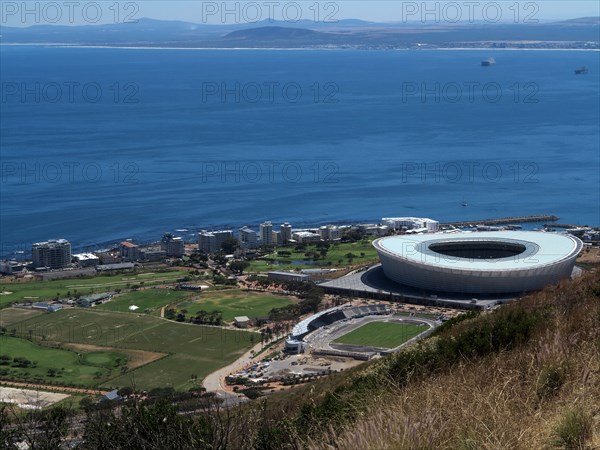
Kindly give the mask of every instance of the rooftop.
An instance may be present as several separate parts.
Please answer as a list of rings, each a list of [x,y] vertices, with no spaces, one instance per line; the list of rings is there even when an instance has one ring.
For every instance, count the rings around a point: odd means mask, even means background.
[[[388,237],[376,240],[373,244],[378,251],[383,251],[405,260],[421,264],[430,264],[435,266],[465,270],[508,270],[529,269],[535,266],[542,266],[555,263],[571,256],[579,251],[581,247],[581,242],[572,236],[564,234],[529,231],[493,231],[491,232],[467,232],[452,234],[439,233],[434,234]],[[493,245],[499,243],[508,247],[519,248],[519,252],[506,257],[492,257],[485,259],[479,259],[471,257],[461,257],[433,250],[432,247],[438,248],[459,243],[467,245],[476,243]]]

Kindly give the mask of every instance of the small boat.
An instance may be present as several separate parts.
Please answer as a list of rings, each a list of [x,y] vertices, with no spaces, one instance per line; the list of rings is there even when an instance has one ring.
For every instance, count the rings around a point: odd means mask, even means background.
[[[462,201],[461,204],[463,207],[467,207],[468,205],[469,204],[465,201]]]
[[[496,64],[496,62],[494,58],[488,58],[488,59],[481,61],[481,66],[486,67],[491,66]]]
[[[587,74],[588,72],[588,70],[586,66],[583,66],[575,70],[575,74],[579,75],[582,74]]]

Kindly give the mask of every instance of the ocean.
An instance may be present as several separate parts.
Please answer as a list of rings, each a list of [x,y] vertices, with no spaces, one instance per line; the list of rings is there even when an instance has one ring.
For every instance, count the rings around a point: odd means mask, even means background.
[[[540,214],[557,214],[561,222],[600,226],[600,53],[585,51],[379,51],[323,50],[318,51],[73,48],[34,46],[0,46],[1,106],[0,144],[1,232],[0,243],[3,255],[30,248],[31,242],[57,238],[68,238],[76,249],[94,249],[130,237],[142,242],[158,240],[164,231],[173,231],[191,241],[196,230],[255,226],[264,221],[289,222],[295,227],[329,223],[377,222],[384,216],[419,216],[448,221]],[[482,68],[481,60],[494,57],[497,64]],[[587,65],[589,73],[575,76],[574,69]]]

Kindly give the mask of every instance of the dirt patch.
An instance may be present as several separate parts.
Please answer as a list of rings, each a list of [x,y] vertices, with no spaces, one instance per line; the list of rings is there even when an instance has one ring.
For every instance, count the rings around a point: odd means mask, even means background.
[[[67,394],[53,393],[40,391],[7,387],[0,387],[0,402],[12,403],[17,404],[20,408],[29,409],[42,409],[70,396]]]
[[[141,350],[99,346],[90,344],[67,343],[62,346],[76,351],[91,352],[99,351],[100,352],[112,351],[125,354],[128,356],[127,369],[131,370],[155,361],[167,355],[166,353],[146,351]]]
[[[10,381],[0,380],[0,385],[7,386],[14,386],[38,390],[49,391],[53,391],[75,393],[81,394],[96,395],[102,395],[109,391],[100,389],[95,389],[73,388],[51,385],[47,385],[35,384],[20,382],[14,382]]]
[[[577,259],[577,263],[592,263],[600,264],[600,247],[587,247],[583,249],[580,257]]]

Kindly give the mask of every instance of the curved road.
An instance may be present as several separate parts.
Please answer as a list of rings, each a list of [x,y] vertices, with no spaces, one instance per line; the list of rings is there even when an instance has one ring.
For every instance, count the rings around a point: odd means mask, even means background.
[[[252,363],[252,352],[256,352],[260,351],[262,347],[262,343],[258,343],[251,349],[246,352],[242,356],[232,363],[206,376],[202,383],[203,387],[209,392],[217,392],[217,394],[226,394],[228,397],[232,395],[225,389],[224,380],[226,376],[241,369],[245,366]]]

